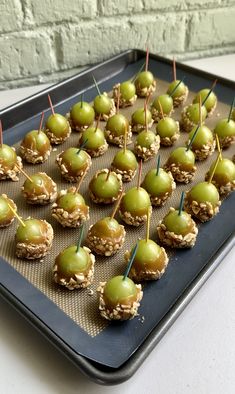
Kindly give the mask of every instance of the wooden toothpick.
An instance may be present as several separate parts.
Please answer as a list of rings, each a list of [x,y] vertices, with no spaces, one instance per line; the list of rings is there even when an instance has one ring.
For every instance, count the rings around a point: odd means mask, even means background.
[[[40,121],[38,132],[38,135],[42,129],[42,126],[44,118],[44,111],[42,111]]]
[[[127,143],[127,138],[128,128],[127,123],[126,123],[124,135],[124,153],[126,153]]]
[[[149,57],[149,49],[147,46],[146,53],[146,58],[145,67],[145,71],[148,71]]]
[[[151,211],[150,207],[149,207],[147,212],[147,216],[146,231],[146,241],[147,243],[149,239],[150,227]]]
[[[15,165],[20,172],[31,182],[33,182],[32,178],[21,168],[16,164]]]
[[[108,181],[111,171],[111,168],[110,168],[105,179],[105,181]]]
[[[144,105],[145,119],[145,130],[148,131],[148,122],[147,117],[148,105],[151,95],[151,94],[150,92],[146,98]]]
[[[86,171],[84,171],[84,172],[77,184],[76,188],[75,193],[78,193],[80,189],[82,183],[85,177],[86,173]]]
[[[141,188],[140,187],[141,182],[142,168],[142,160],[140,160],[139,165],[138,175],[137,184],[137,189]]]
[[[112,219],[114,218],[119,207],[121,200],[123,196],[124,191],[123,189],[117,201],[112,213],[110,217]]]
[[[222,153],[220,145],[219,138],[217,134],[215,134],[217,148],[220,156],[220,160],[222,160]]]
[[[147,97],[146,98],[146,104],[148,108],[149,101],[151,96],[151,92],[149,92]]]
[[[218,154],[217,158],[215,163],[211,174],[209,178],[208,183],[211,183],[213,178],[218,164],[220,160],[220,154]]]
[[[2,122],[0,118],[0,146],[2,149],[3,141],[3,135]]]
[[[15,217],[16,217],[23,227],[25,227],[26,226],[22,219],[20,217],[17,213],[8,202],[8,206],[13,213]]]
[[[165,119],[163,110],[160,100],[158,100],[158,102],[161,114],[163,120],[164,119]]]
[[[94,130],[95,134],[97,130],[100,122],[101,116],[101,114],[99,114],[96,124],[95,131]]]
[[[145,119],[145,127],[146,133],[148,131],[148,127],[147,116],[147,105],[146,100],[144,104]]]
[[[118,114],[119,113],[120,99],[120,84],[118,85],[117,100],[116,113]]]
[[[48,99],[52,114],[55,115],[54,109],[51,99],[50,95],[48,93]]]
[[[233,109],[234,108],[235,98],[235,97],[234,97],[231,105],[228,117],[228,121],[226,122],[229,122],[231,118]]]

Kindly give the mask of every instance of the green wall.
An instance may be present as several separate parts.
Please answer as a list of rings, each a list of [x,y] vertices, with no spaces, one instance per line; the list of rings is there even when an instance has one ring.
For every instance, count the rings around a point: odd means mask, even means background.
[[[81,68],[103,60],[126,49],[134,47],[144,49],[148,41],[150,51],[170,57],[175,55],[176,59],[186,59],[235,52],[235,0],[217,0],[122,0],[118,1],[96,0],[0,0],[0,89],[29,85],[61,79],[75,73]]]

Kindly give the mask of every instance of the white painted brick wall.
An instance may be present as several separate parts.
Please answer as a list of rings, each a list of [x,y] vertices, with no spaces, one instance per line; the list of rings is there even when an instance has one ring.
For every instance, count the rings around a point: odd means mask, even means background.
[[[0,0],[0,89],[58,80],[73,74],[83,67],[101,61],[126,49],[135,48],[145,49],[147,41],[151,50],[149,51],[171,57],[173,53],[178,59],[183,59],[234,52],[235,48],[235,0],[61,0]]]

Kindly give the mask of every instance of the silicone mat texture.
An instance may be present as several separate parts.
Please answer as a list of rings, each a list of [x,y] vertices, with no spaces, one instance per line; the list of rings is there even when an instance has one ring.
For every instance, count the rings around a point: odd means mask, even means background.
[[[87,289],[70,291],[55,284],[52,279],[52,266],[55,258],[62,249],[77,242],[79,230],[75,229],[64,228],[51,217],[51,205],[43,206],[35,206],[27,204],[21,194],[21,187],[26,179],[21,173],[19,182],[1,181],[1,193],[5,193],[14,200],[17,205],[19,214],[25,219],[29,216],[45,219],[52,224],[54,231],[53,245],[50,253],[41,261],[24,261],[16,258],[14,251],[14,237],[17,225],[17,220],[9,227],[0,231],[1,255],[22,275],[49,298],[89,335],[93,337],[100,333],[109,323],[100,317],[98,310],[98,301],[96,289],[100,281],[104,281],[115,275],[122,273],[125,269],[124,252],[135,244],[137,238],[143,238],[145,234],[145,225],[138,228],[126,227],[127,232],[124,247],[115,255],[110,258],[104,257],[96,257],[94,283]],[[104,206],[95,204],[89,199],[88,187],[89,181],[98,169],[109,168],[112,159],[119,148],[110,144],[108,151],[101,157],[92,159],[92,167],[85,178],[80,190],[90,208],[90,219],[85,226],[85,235],[90,225],[94,223],[99,219],[110,214],[114,205]],[[204,179],[205,173],[216,156],[215,152],[210,158],[202,162],[197,162],[197,171],[193,182],[189,185],[178,185],[172,195],[163,208],[154,208],[151,219],[150,238],[156,240],[156,226],[159,221],[167,212],[171,206],[178,207],[181,192],[188,189],[195,183]],[[55,162],[56,155],[67,148],[78,145],[79,134],[74,131],[66,142],[54,148],[49,159],[44,164],[30,165],[24,162],[24,169],[29,175],[40,171],[46,172],[57,184],[59,190],[68,188],[70,185],[61,178],[59,170]],[[213,116],[207,119],[206,123],[212,130],[219,118],[227,116],[229,109],[227,105],[219,102]],[[187,138],[187,133],[182,132],[179,140],[170,148],[161,147],[159,151],[161,158],[161,166],[165,163],[170,153],[175,147],[184,145]],[[119,110],[130,119],[133,112],[144,105],[144,99],[138,99],[133,107]],[[157,90],[151,99],[151,102],[155,96],[166,92],[168,85],[164,80],[157,80]],[[148,170],[156,166],[156,158],[144,163],[143,164],[142,180]],[[124,183],[124,189],[127,190],[137,183],[137,175],[131,183]],[[179,120],[182,108],[176,109],[172,116],[175,120]],[[225,157],[231,158],[234,148],[231,147],[223,153]],[[186,104],[191,103],[195,93],[190,91]],[[128,148],[132,148],[137,134],[133,134],[132,143]],[[106,122],[101,122],[99,127],[104,128]],[[151,129],[155,130],[155,123]],[[19,144],[15,144],[17,149]]]

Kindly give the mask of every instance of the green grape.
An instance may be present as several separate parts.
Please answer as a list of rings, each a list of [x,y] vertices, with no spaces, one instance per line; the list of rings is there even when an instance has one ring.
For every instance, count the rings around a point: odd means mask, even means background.
[[[137,188],[138,187],[134,187],[130,189],[129,189],[123,197],[121,202],[120,209],[124,212],[129,212],[134,216],[141,216],[147,214],[147,212],[151,204],[149,196],[145,189],[141,187]]]
[[[211,131],[207,126],[203,125],[201,126],[200,126],[198,130],[194,140],[192,146],[194,149],[199,149],[205,145],[214,143],[213,142],[213,135]],[[191,131],[189,134],[189,140],[191,140],[198,126],[195,126]]]
[[[156,133],[162,138],[166,138],[166,137],[170,138],[175,135],[178,131],[178,126],[176,122],[173,118],[168,117],[164,117],[166,118],[160,120],[156,126]]]
[[[5,144],[2,144],[2,146],[0,146],[0,162],[4,168],[5,167],[12,169],[13,168],[17,161],[17,156],[15,151],[9,146]]]
[[[80,126],[88,126],[92,124],[94,120],[95,116],[95,112],[91,105],[86,102],[79,102],[72,106],[70,113],[70,116],[74,124]]]
[[[104,114],[108,115],[110,112],[112,105],[111,99],[107,96],[103,94],[96,96],[94,102],[94,109],[96,114]]]
[[[139,124],[145,126],[145,109],[143,108],[138,108],[132,115],[132,124]],[[147,124],[150,124],[152,120],[152,116],[150,111],[148,109],[146,112]]]
[[[201,182],[192,187],[192,188],[189,192],[187,198],[191,200],[192,201],[197,201],[198,203],[202,203],[209,202],[214,206],[218,205],[219,199],[219,194],[216,187],[211,183],[207,182]]]
[[[173,101],[172,97],[167,94],[163,94],[155,98],[155,99],[152,104],[152,108],[153,107],[160,113],[161,111],[159,103],[160,102],[164,114],[169,115],[173,109]]]
[[[131,100],[135,95],[136,93],[135,85],[130,81],[125,81],[120,84],[120,94],[123,99],[127,101]]]
[[[207,112],[210,112],[216,104],[217,100],[216,96],[214,92],[211,92],[209,96],[205,102],[204,104],[206,108]],[[200,95],[201,97],[201,103],[202,101],[203,103],[207,96],[210,91],[210,89],[201,89],[196,95],[193,101],[193,103],[199,103]]]
[[[167,92],[173,99],[179,97],[183,96],[186,92],[186,87],[183,81],[179,84],[180,80],[173,80],[175,81],[171,82],[168,88]],[[176,88],[176,90],[174,92],[171,96],[171,94],[175,88]],[[178,85],[177,89],[176,86]]]
[[[180,215],[178,210],[173,210],[175,211],[170,211],[164,218],[162,223],[166,226],[167,231],[169,231],[174,233],[178,235],[182,235],[184,236],[190,232],[192,228],[192,221],[191,217],[187,212],[183,211],[182,211]]]
[[[40,154],[45,154],[50,148],[51,147],[49,139],[43,131],[38,132],[38,130],[32,130],[26,134],[21,144],[23,146],[34,151],[36,151]]]
[[[87,142],[85,148],[85,149],[89,149],[94,150],[98,149],[105,144],[105,140],[104,133],[101,129],[94,127],[90,127],[82,133],[82,136],[80,142],[81,144],[85,142],[87,139]]]
[[[46,123],[46,129],[50,129],[48,130],[53,134],[58,137],[64,137],[68,135],[69,131],[69,124],[66,118],[63,116],[59,114],[51,114],[47,120]]]
[[[118,151],[115,156],[112,163],[114,167],[124,171],[124,170],[128,171],[129,170],[136,170],[138,166],[138,163],[134,154],[132,151],[126,149],[126,152],[123,148],[123,150]]]
[[[112,306],[114,307],[118,305],[116,304],[129,304],[133,302],[136,298],[137,296],[137,291],[136,286],[133,281],[129,278],[128,277],[124,279],[123,280],[123,276],[119,275],[121,276],[116,276],[107,281],[104,288],[104,298],[107,304]]]
[[[217,134],[219,138],[223,138],[235,136],[235,120],[234,122],[231,118],[228,122],[228,119],[227,118],[219,120],[214,130],[215,134]]]
[[[189,149],[188,151],[185,147],[179,147],[172,151],[169,157],[168,162],[169,164],[174,163],[178,164],[184,167],[185,168],[191,168],[194,166],[195,162],[195,156],[193,152]]]
[[[194,122],[192,123],[198,124],[200,120],[200,108],[199,103],[195,103],[188,106],[187,111],[186,113],[190,121]],[[205,106],[201,106],[201,113],[202,121],[205,121],[207,115],[207,111]]]
[[[116,219],[110,217],[106,217],[98,221],[93,225],[91,230],[93,235],[97,236],[99,238],[116,238],[123,234],[122,228]]]
[[[67,211],[68,212],[72,212],[78,207],[84,206],[85,205],[85,201],[81,194],[69,192],[65,194],[60,196],[57,200],[56,202],[59,208],[61,208]]]
[[[60,275],[65,275],[63,276],[71,278],[74,274],[85,273],[89,270],[91,264],[90,263],[90,259],[88,254],[81,246],[77,252],[77,246],[70,246],[65,249],[57,256],[56,260],[57,270],[59,271]]]
[[[142,147],[150,148],[150,147],[156,140],[156,136],[152,131],[148,131],[144,130],[143,131],[139,133],[136,140],[136,144],[141,146]]]
[[[172,179],[168,173],[162,169],[160,167],[159,172],[158,176],[155,169],[151,169],[146,175],[143,182],[142,186],[150,195],[155,197],[159,196],[160,197],[166,193],[167,192],[171,192],[172,190]]]
[[[121,114],[116,114],[114,115],[108,119],[106,126],[106,130],[108,130],[110,131],[117,136],[120,136],[125,134],[126,130],[128,131],[129,127],[129,123],[125,116]]]
[[[153,83],[154,82],[154,78],[153,74],[149,71],[143,71],[138,74],[138,75],[135,82],[135,86],[140,86],[141,89],[145,88],[149,88]]]
[[[115,173],[110,173],[107,181],[107,172],[102,172],[104,173],[100,173],[92,179],[89,185],[89,187],[93,194],[98,197],[106,199],[114,197],[118,195],[120,190],[120,182]]]
[[[87,161],[87,157],[88,157],[86,152],[82,150],[81,150],[78,155],[78,149],[73,147],[68,149],[62,153],[62,163],[69,167],[70,171],[75,173],[80,170],[86,165]]]
[[[24,221],[25,226],[24,227],[21,223],[17,229],[16,234],[16,241],[22,243],[30,243],[37,244],[45,242],[45,233],[47,228],[45,223],[41,220],[37,219],[28,219]]]

